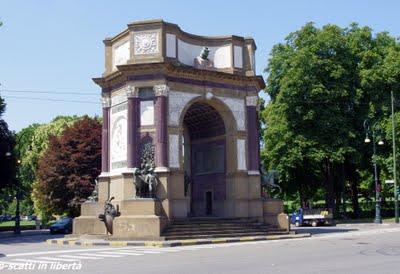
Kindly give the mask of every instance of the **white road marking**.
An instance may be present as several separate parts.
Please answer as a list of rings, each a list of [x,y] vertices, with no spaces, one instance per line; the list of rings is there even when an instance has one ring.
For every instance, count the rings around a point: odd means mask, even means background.
[[[148,251],[144,250],[139,252],[142,252],[140,253],[151,254],[158,254],[162,252],[160,251]]]
[[[101,257],[109,257],[113,258],[124,257],[121,255],[111,255],[107,254],[91,253],[82,253],[78,255],[88,256]]]
[[[26,264],[24,263],[13,262],[7,261],[0,261],[0,265],[5,264],[13,265],[17,265],[22,266]]]
[[[38,257],[37,259],[49,260],[54,261],[62,261],[69,262],[80,261],[80,259],[68,259],[56,257]]]
[[[95,257],[85,256],[81,256],[65,255],[60,255],[59,257],[65,258],[78,259],[78,260],[82,259],[97,260],[102,258],[99,257]]]
[[[13,261],[24,262],[28,262],[44,264],[50,264],[55,262],[53,261],[37,260],[31,259],[13,259]]]
[[[104,252],[99,252],[99,254],[115,255],[128,255],[128,254],[121,252],[118,251],[114,252],[102,251]],[[139,254],[137,253],[132,253],[135,254]],[[131,252],[130,254],[132,254]]]
[[[126,247],[122,248],[100,248],[82,249],[62,250],[45,251],[35,252],[22,253],[6,254],[7,257],[13,257],[37,255],[51,255],[67,253],[71,253],[93,251],[104,251],[111,250],[109,251],[116,250],[126,249]]]
[[[178,252],[182,251],[180,249],[170,248],[169,249],[165,248],[166,249],[162,248],[157,248],[156,251],[165,252]],[[136,250],[139,251],[143,251],[141,250]]]
[[[115,254],[130,255],[136,256],[145,255],[143,254],[132,251],[119,251],[114,253],[117,253]]]

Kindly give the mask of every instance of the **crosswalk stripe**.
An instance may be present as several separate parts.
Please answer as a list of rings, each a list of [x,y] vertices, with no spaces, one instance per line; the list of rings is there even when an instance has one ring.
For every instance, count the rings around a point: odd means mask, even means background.
[[[127,253],[123,254],[125,253],[115,252],[109,252],[105,251],[103,252],[99,252],[100,254],[115,255],[127,255]],[[139,253],[134,253],[137,254]]]
[[[54,261],[61,261],[70,262],[79,261],[79,259],[68,259],[64,258],[52,257],[38,257],[37,259],[49,260]]]
[[[119,251],[112,254],[128,255],[132,255],[136,256],[143,255],[145,254],[138,253],[134,251]],[[108,254],[107,252],[106,254]]]
[[[87,256],[85,255],[89,256],[102,257],[113,257],[117,258],[118,257],[122,257],[122,255],[116,255],[106,254],[90,253],[81,253],[83,254],[78,254],[80,255]]]
[[[139,252],[147,254],[159,254],[162,252],[158,251],[152,251],[142,250]]]
[[[164,252],[179,252],[182,250],[176,249],[178,250],[174,249],[165,249],[157,248],[157,251]]]
[[[5,261],[1,261],[0,264],[1,265],[7,264],[12,265],[17,265],[22,266],[26,264],[24,263],[15,262]]]
[[[13,259],[13,261],[26,262],[36,263],[45,264],[50,264],[55,262],[53,261],[40,260],[28,259]]]
[[[66,255],[61,255],[58,257],[67,258],[76,259],[80,260],[78,259],[84,259],[95,260],[102,259],[98,257],[96,257],[82,256]]]

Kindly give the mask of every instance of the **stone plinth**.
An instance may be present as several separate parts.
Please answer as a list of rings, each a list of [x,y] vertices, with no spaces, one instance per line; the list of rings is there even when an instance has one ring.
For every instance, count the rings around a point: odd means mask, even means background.
[[[141,240],[139,239],[144,239],[159,240],[161,233],[165,227],[167,223],[166,217],[146,215],[127,215],[115,218],[113,223],[114,229],[114,233],[112,238],[121,239],[128,239],[126,238]]]
[[[99,220],[98,215],[104,213],[104,205],[100,203],[96,202],[86,202],[81,205],[81,216],[74,219],[73,224],[73,234],[106,234],[106,230],[105,226],[103,222]]]
[[[159,200],[155,199],[145,199],[133,199],[121,201],[120,208],[121,216],[114,219],[113,225],[114,229],[113,238],[155,239],[159,239],[162,231],[167,223],[167,219],[162,215],[161,204]]]
[[[264,222],[280,229],[285,229],[283,230],[289,231],[290,229],[289,219],[287,214],[283,213],[283,201],[278,199],[270,199],[272,198],[263,201],[263,212]]]
[[[149,198],[140,198],[136,199],[132,199],[121,201],[120,206],[120,208],[121,216],[130,215],[153,215],[160,216],[161,214],[161,205],[159,201],[155,199]]]

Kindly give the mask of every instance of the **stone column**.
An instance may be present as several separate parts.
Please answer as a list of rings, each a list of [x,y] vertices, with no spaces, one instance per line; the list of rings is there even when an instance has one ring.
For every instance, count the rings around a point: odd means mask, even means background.
[[[103,173],[107,173],[110,171],[109,160],[109,154],[110,156],[109,149],[109,131],[110,115],[111,99],[109,96],[105,95],[102,98],[103,115],[102,136],[102,161],[101,172]]]
[[[167,85],[163,84],[164,85],[154,85],[154,92],[156,97],[155,104],[155,126],[156,130],[155,151],[155,156],[156,168],[159,170],[168,170],[167,146],[168,142],[167,121],[168,114],[167,111],[167,98],[169,89]]]
[[[260,162],[259,157],[259,143],[258,120],[257,107],[258,97],[256,96],[246,96],[247,115],[247,119],[248,149],[248,170],[249,174],[259,175],[259,166]]]
[[[139,141],[140,135],[139,137],[140,131],[140,101],[138,97],[138,89],[133,86],[128,86],[127,95],[127,124],[128,122],[127,129],[127,168],[131,169],[135,167],[139,167]]]

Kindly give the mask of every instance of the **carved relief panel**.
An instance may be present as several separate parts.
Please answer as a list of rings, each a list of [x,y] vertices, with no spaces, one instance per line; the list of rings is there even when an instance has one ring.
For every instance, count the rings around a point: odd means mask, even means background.
[[[158,32],[144,32],[142,33],[135,33],[134,36],[134,54],[137,55],[143,55],[159,53],[159,37]]]

